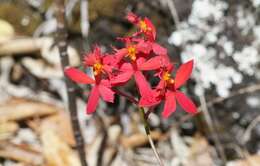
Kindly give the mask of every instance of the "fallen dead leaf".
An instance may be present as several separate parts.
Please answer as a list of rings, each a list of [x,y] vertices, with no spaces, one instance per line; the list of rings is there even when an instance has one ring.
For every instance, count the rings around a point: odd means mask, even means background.
[[[18,161],[33,165],[42,165],[44,161],[42,156],[40,152],[35,151],[27,145],[17,145],[9,142],[3,141],[1,142],[0,143],[0,157],[4,158]]]
[[[32,118],[34,119],[30,119],[26,121],[26,123],[32,130],[38,134],[40,133],[40,128],[39,127],[42,121],[40,118]]]
[[[41,48],[43,43],[47,40],[49,39],[47,38],[31,38],[23,37],[25,38],[18,37],[17,38],[13,37],[15,38],[10,38],[10,39],[5,41],[1,43],[0,48],[0,56],[8,54],[19,54],[35,52],[40,51],[40,47]]]
[[[147,144],[149,141],[146,135],[141,133],[137,133],[135,134],[134,134],[128,137],[126,136],[122,136],[121,135],[120,142],[123,146],[125,148],[133,148],[141,146]],[[163,134],[161,132],[157,131],[152,131],[151,134],[152,139],[156,141],[163,137]]]
[[[55,65],[57,66],[51,65],[47,63],[42,59],[35,59],[28,57],[26,57],[22,59],[22,64],[34,75],[40,78],[48,79],[49,78],[61,78],[63,75],[62,71],[61,66]]]
[[[122,130],[120,126],[118,125],[113,125],[109,127],[107,132],[108,134],[108,141],[112,144],[114,144],[118,142],[119,137],[121,134]]]
[[[14,122],[3,122],[1,123],[0,121],[0,140],[3,140],[11,137],[19,128],[18,124]]]
[[[53,114],[58,112],[59,110],[58,108],[52,105],[40,102],[32,101],[33,100],[17,99],[10,99],[10,100],[4,103],[0,104],[0,122],[9,121],[14,121],[21,120],[34,117],[39,117],[48,115]]]
[[[103,155],[103,160],[102,165],[111,165],[113,159],[116,155],[117,151],[117,149],[113,147],[107,147]]]
[[[245,159],[237,160],[228,162],[227,165],[228,166],[259,166],[260,162],[260,155],[251,155],[253,156],[249,156]]]
[[[102,143],[105,139],[103,138],[105,138],[103,134],[98,134],[100,135],[97,135],[93,142],[87,146],[88,148],[86,149],[87,157],[87,158],[89,165],[98,165],[98,160],[100,153],[99,155],[100,150],[102,147]]]
[[[13,26],[11,24],[4,20],[0,19],[0,41],[2,38],[9,37],[13,36],[15,32]]]
[[[75,140],[73,135],[72,126],[71,126],[69,114],[64,111],[60,111],[59,113],[52,116],[50,116],[46,118],[42,121],[42,123],[46,123],[52,126],[52,128],[65,142],[71,146],[75,146]]]
[[[80,166],[79,158],[78,158],[76,154],[72,149],[56,132],[53,128],[53,124],[48,123],[46,122],[47,123],[42,123],[40,129],[40,138],[43,145],[43,154],[48,166]]]
[[[187,166],[192,165],[207,166],[214,165],[214,163],[210,151],[211,153],[211,148],[208,143],[208,142],[205,137],[199,136],[201,135],[196,135],[191,145],[189,154],[187,162],[189,162],[186,164]]]

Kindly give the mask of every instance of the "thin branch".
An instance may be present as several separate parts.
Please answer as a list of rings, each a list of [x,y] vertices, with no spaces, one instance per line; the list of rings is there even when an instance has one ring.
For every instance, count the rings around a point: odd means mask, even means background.
[[[250,124],[246,129],[242,137],[242,143],[244,144],[249,140],[251,135],[251,131],[252,131],[255,126],[256,128],[256,126],[260,121],[260,115],[258,115]]]
[[[88,5],[88,0],[81,0],[80,8],[81,18],[81,28],[82,36],[86,38],[87,38],[89,31],[90,24],[89,23]]]
[[[225,145],[227,148],[231,148],[234,149],[234,150],[238,155],[240,158],[245,159],[246,159],[248,153],[249,155],[249,152],[245,149],[247,148],[243,148],[243,150],[238,144],[234,143],[229,143]]]
[[[139,107],[140,115],[141,115],[145,130],[147,137],[149,141],[151,147],[154,153],[154,155],[155,155],[159,165],[162,166],[164,165],[159,155],[159,154],[156,149],[154,143],[150,134],[150,128],[148,123],[145,117],[145,113],[143,108],[141,107]]]
[[[180,25],[179,17],[174,3],[174,0],[166,0],[170,11],[175,24],[177,29],[179,29]]]
[[[124,97],[133,103],[137,105],[138,105],[138,101],[132,96],[124,92],[117,89],[113,89],[115,93],[117,93],[119,95]]]
[[[76,147],[78,151],[80,160],[82,166],[87,166],[86,157],[84,146],[84,141],[81,132],[78,118],[77,113],[76,99],[75,92],[75,88],[73,82],[71,81],[66,77],[65,76],[65,81],[67,89],[68,102],[68,106],[70,114],[70,117],[72,125],[74,137],[76,141]],[[56,9],[57,29],[57,37],[58,45],[60,56],[61,63],[63,71],[64,73],[64,69],[69,66],[69,61],[67,51],[67,35],[65,17],[65,11],[64,0],[56,0]]]
[[[202,111],[205,118],[207,124],[209,128],[209,130],[213,138],[213,140],[215,143],[221,159],[224,163],[225,164],[226,164],[226,160],[227,161],[223,146],[222,145],[217,134],[217,132],[212,119],[208,110],[207,104],[206,101],[204,94],[203,94],[198,98],[200,98],[201,108]]]
[[[71,0],[67,1],[67,3],[65,7],[64,5],[66,13],[65,14],[66,18],[68,19],[72,18],[72,13],[74,8],[76,7],[77,3],[79,0]]]

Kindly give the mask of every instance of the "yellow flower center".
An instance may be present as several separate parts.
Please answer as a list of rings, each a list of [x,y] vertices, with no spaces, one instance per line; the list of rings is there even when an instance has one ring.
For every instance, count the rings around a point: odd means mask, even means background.
[[[144,32],[151,31],[152,30],[151,27],[150,28],[144,20],[140,20],[142,21],[139,21],[139,25],[140,29]]]
[[[128,56],[129,56],[131,60],[135,61],[136,59],[136,48],[132,46],[131,46],[129,47],[128,48]]]
[[[97,64],[96,62],[93,66],[93,68],[94,74],[95,76],[101,73],[103,65],[102,64],[98,62]]]
[[[139,23],[141,30],[145,31],[143,32],[147,31],[147,27],[148,28],[146,23],[144,22],[146,21],[140,21]]]
[[[175,80],[172,78],[171,77],[170,73],[169,72],[165,72],[163,75],[163,80],[169,84],[174,84]]]

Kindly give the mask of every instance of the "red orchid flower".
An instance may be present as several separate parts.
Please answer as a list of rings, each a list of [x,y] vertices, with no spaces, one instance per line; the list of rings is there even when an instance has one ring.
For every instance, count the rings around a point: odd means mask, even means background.
[[[146,17],[142,19],[142,18],[139,17],[133,13],[130,12],[126,17],[127,20],[138,27],[139,29],[139,30],[136,34],[132,35],[135,36],[140,34],[144,34],[148,40],[155,41],[156,35],[156,30],[154,26],[150,20]]]
[[[148,50],[146,50],[149,54],[152,50],[155,55],[165,55],[163,56],[167,55],[167,49],[163,47],[154,41],[141,39],[139,38],[132,38],[131,41],[141,43],[139,44],[146,47],[142,47]]]
[[[114,99],[114,93],[108,80],[106,79],[100,79],[100,75],[97,75],[95,76],[96,80],[93,79],[83,72],[75,68],[71,67],[70,67],[65,70],[66,77],[67,76],[72,80],[77,83],[84,84],[94,84],[90,93],[90,95],[88,99],[86,113],[89,114],[95,112],[97,105],[99,101],[100,96],[102,97],[104,101],[110,102],[113,103]],[[99,68],[95,69],[94,67],[94,73],[99,71]]]
[[[101,73],[106,74],[108,74],[110,77],[112,72],[113,67],[115,67],[115,62],[114,57],[107,54],[102,54],[101,51],[100,47],[96,46],[95,45],[93,52],[88,53],[90,54],[85,55],[84,60],[84,65],[87,67],[93,67],[94,76],[100,75]]]
[[[168,62],[168,60],[164,57],[166,56],[156,56],[147,60],[143,57],[138,57],[138,59],[134,61],[128,62],[123,63],[120,68],[119,71],[119,75],[118,73],[115,77],[111,78],[111,84],[114,85],[119,85],[124,84],[131,79],[132,76],[134,76],[135,80],[141,96],[150,96],[152,90],[150,86],[142,72],[143,71],[156,70],[160,68],[164,64]]]
[[[182,65],[177,71],[175,78],[172,78],[170,73],[173,69],[173,65],[171,64],[167,53],[167,49],[155,42],[156,34],[156,30],[154,26],[148,18],[141,18],[130,12],[127,16],[128,21],[132,23],[138,27],[138,31],[130,37],[120,38],[122,40],[126,43],[126,47],[121,49],[115,49],[115,53],[113,57],[108,54],[102,54],[100,47],[96,46],[93,51],[84,57],[84,65],[87,67],[92,67],[94,75],[94,79],[93,79],[83,72],[75,68],[70,67],[65,70],[65,74],[72,80],[78,83],[85,84],[93,84],[88,100],[86,112],[89,114],[95,112],[98,102],[100,97],[107,102],[113,102],[115,93],[112,89],[112,87],[127,83],[133,76],[138,87],[141,98],[138,105],[148,107],[159,104],[161,101],[165,101],[164,109],[162,113],[163,117],[167,118],[176,110],[176,100],[185,111],[191,113],[195,113],[197,112],[195,104],[186,96],[179,89],[188,79],[192,71],[193,65],[193,61],[190,61]],[[155,75],[161,79],[155,90],[151,88],[144,75],[143,72],[152,70],[156,71]]]
[[[139,65],[139,69],[143,71],[155,70],[159,70],[160,71],[159,69],[163,68],[165,66],[169,66],[170,62],[170,61],[167,55],[157,55],[159,56],[155,56],[145,61]]]
[[[115,65],[114,64],[115,62],[112,56],[110,56],[107,54],[102,54],[101,51],[100,47],[96,46],[92,52],[88,54],[84,57],[84,62],[85,66],[94,68],[93,69],[93,73],[94,73],[95,80],[93,79],[83,72],[75,68],[71,67],[66,69],[65,73],[69,78],[75,82],[83,84],[94,84],[94,85],[90,93],[89,99],[88,100],[86,112],[89,114],[93,113],[96,109],[100,96],[102,97],[104,101],[111,102],[113,103],[114,99],[114,93],[111,87],[109,80],[103,77],[105,77],[109,76],[110,78],[112,75],[112,70]]]
[[[125,48],[119,49],[115,49],[116,53],[115,54],[115,58],[118,64],[124,57],[128,57],[131,61],[136,61],[138,55],[147,56],[149,55],[151,48],[149,47],[151,46],[146,43],[138,40],[139,41],[134,41],[134,40],[128,37],[124,38],[120,38],[120,40],[123,40],[125,42],[126,46]]]
[[[150,60],[145,60],[151,55],[150,53],[151,49],[149,45],[143,40],[134,40],[138,42],[138,43],[134,45],[128,44],[134,41],[128,38],[125,38],[126,44],[128,45],[127,48],[119,49],[115,55],[119,63],[123,58],[124,57],[129,57],[130,63],[128,62],[124,62],[119,69],[119,74],[118,74],[113,78],[111,78],[111,83],[114,85],[120,85],[125,83],[130,80],[133,75],[134,77],[136,82],[140,93],[142,97],[143,96],[150,95],[151,91],[151,88],[149,84],[146,80],[144,76],[141,71],[155,70],[160,68],[163,64],[165,64],[168,59],[167,60],[167,55],[161,56],[155,56],[149,59]]]
[[[132,35],[133,37],[138,35],[140,34],[144,34],[146,38],[145,39],[147,40],[143,41],[156,55],[166,55],[167,53],[167,49],[166,49],[155,42],[156,32],[156,30],[154,26],[151,21],[147,18],[142,19],[133,13],[129,12],[131,13],[128,13],[127,17],[126,17],[128,21],[137,26],[140,30],[136,33]],[[137,40],[144,40],[142,39],[134,39]]]
[[[124,62],[121,66],[119,70],[119,73],[110,80],[112,85],[120,85],[124,84],[131,79],[132,76],[134,76],[137,86],[142,97],[150,94],[151,90],[151,88],[149,84],[146,80],[145,76],[143,74],[140,69],[141,63],[142,65],[145,60],[146,59],[142,57],[138,57],[136,60],[132,60],[129,64],[129,62]]]
[[[148,97],[142,97],[139,102],[140,106],[152,106],[160,103],[160,101],[165,100],[164,111],[163,109],[162,115],[164,118],[168,118],[176,109],[176,100],[185,111],[193,114],[197,112],[196,106],[195,105],[185,94],[178,90],[188,79],[189,78],[192,71],[193,65],[193,60],[192,60],[180,66],[176,73],[175,79],[171,78],[172,65],[164,70],[160,75],[161,80],[156,88],[153,92],[153,94]]]
[[[126,47],[121,49],[118,49],[114,48],[115,52],[116,50],[115,56],[118,64],[124,57],[128,57],[131,59],[129,60],[135,61],[138,55],[140,56],[147,57],[155,55],[166,56],[164,57],[168,58],[167,51],[165,48],[154,42],[148,41],[146,41],[142,39],[139,39],[127,37],[125,38],[118,38],[121,40],[125,42],[126,43]],[[152,50],[154,54],[150,54]]]

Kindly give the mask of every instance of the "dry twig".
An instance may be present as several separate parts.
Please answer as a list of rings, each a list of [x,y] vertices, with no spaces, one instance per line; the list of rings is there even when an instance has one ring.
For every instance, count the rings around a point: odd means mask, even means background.
[[[174,3],[174,0],[166,0],[169,7],[169,11],[170,9],[171,14],[176,26],[176,29],[180,29],[179,28],[180,23],[178,14]]]
[[[82,36],[86,38],[88,36],[90,24],[89,23],[88,5],[88,0],[81,0],[81,6],[80,4],[81,10],[80,9],[81,17],[81,28]]]
[[[242,143],[244,144],[250,139],[251,133],[251,132],[256,125],[260,122],[260,115],[256,117],[250,124],[246,129],[242,137]]]
[[[211,134],[216,145],[217,149],[217,151],[218,151],[221,158],[221,159],[224,163],[225,164],[227,160],[226,157],[223,146],[222,145],[219,139],[219,137],[216,130],[215,126],[208,110],[207,104],[206,101],[204,94],[203,95],[198,98],[200,98],[201,108],[202,111],[205,118],[207,124],[209,128]]]
[[[87,166],[86,157],[84,146],[84,142],[83,137],[80,130],[80,127],[77,114],[77,110],[76,101],[75,90],[73,82],[69,80],[69,79],[65,77],[65,83],[66,83],[68,99],[69,109],[71,117],[71,121],[76,142],[76,146],[78,151],[81,163],[82,166]],[[66,41],[67,37],[66,26],[65,17],[65,13],[64,0],[56,0],[56,8],[57,6],[56,13],[57,22],[58,42],[58,46],[60,54],[61,62],[63,70],[63,72],[65,68],[69,66],[69,60],[67,52],[67,43]]]

